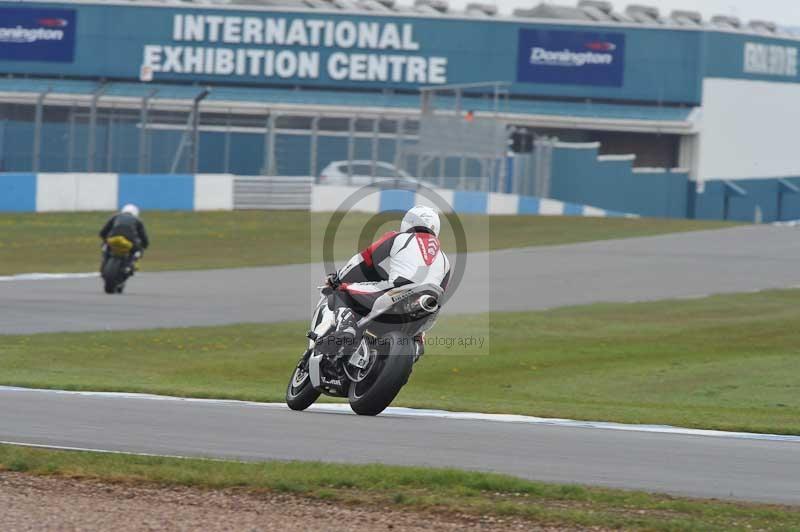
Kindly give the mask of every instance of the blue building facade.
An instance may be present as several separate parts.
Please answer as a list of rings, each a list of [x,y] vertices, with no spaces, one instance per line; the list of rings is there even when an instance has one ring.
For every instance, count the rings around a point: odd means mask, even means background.
[[[796,216],[793,184],[800,174],[800,162],[785,142],[800,104],[792,90],[800,81],[797,40],[789,36],[707,25],[647,24],[403,12],[344,12],[336,9],[280,8],[91,2],[0,2],[0,170],[8,172],[106,171],[120,173],[188,173],[187,160],[174,157],[184,141],[188,105],[207,86],[213,90],[202,103],[203,125],[198,141],[199,173],[317,175],[329,162],[348,158],[398,161],[398,125],[383,130],[382,119],[413,121],[419,112],[419,87],[504,81],[511,96],[499,110],[476,91],[460,103],[480,117],[500,115],[509,125],[577,144],[601,142],[598,148],[554,150],[551,193],[555,199],[645,215],[783,219]],[[311,134],[311,125],[290,117],[313,115],[324,120],[352,116],[371,117],[375,131],[356,131],[354,141],[348,141],[344,121]],[[154,127],[143,133],[142,104],[148,97]],[[463,169],[456,161],[444,161],[445,178],[457,178]],[[631,154],[633,159],[606,157]]]

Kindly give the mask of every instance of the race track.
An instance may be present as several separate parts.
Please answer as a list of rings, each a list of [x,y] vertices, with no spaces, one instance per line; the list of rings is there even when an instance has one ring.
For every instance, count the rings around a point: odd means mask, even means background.
[[[246,460],[291,459],[445,467],[505,473],[537,480],[636,489],[707,498],[738,499],[800,505],[800,437],[790,441],[766,441],[728,437],[699,436],[492,421],[463,420],[387,413],[372,419],[341,413],[313,412],[296,413],[279,406],[219,401],[187,400],[106,394],[90,395],[0,388],[0,441],[98,450]]]
[[[629,488],[696,496],[800,504],[800,440],[748,439],[558,425],[517,423],[388,413],[373,419],[326,412],[293,413],[281,407],[229,402],[160,400],[138,397],[68,394],[0,388],[0,440],[6,442],[171,455],[231,458],[248,460],[290,459],[455,467],[507,473],[538,480]],[[641,301],[800,286],[800,232],[794,229],[762,226],[614,241],[470,254],[465,278],[445,310],[450,313],[540,309],[604,301]],[[324,271],[320,264],[196,272],[143,273],[132,279],[124,297],[102,295],[97,278],[42,280],[0,279],[0,334],[186,326],[307,319],[315,297],[313,287]]]
[[[800,286],[800,229],[768,226],[748,226],[731,229],[579,244],[468,254],[465,277],[444,310],[448,313],[533,310],[598,302],[628,302]],[[123,298],[102,294],[99,279],[19,280],[0,281],[0,334],[66,331],[111,330],[259,322],[273,322],[308,319],[315,297],[314,288],[325,273],[322,265],[299,265],[262,268],[182,272],[143,273],[130,280],[127,294]]]

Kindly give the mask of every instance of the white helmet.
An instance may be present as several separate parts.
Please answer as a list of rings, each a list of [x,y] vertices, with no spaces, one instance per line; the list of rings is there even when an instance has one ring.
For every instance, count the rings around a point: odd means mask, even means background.
[[[122,213],[130,214],[138,219],[140,212],[139,208],[136,205],[132,204],[125,204],[121,210]]]
[[[438,237],[440,230],[440,220],[439,216],[435,210],[427,206],[417,205],[406,213],[401,223],[401,232],[406,232],[415,227],[423,227],[432,231],[434,235]]]

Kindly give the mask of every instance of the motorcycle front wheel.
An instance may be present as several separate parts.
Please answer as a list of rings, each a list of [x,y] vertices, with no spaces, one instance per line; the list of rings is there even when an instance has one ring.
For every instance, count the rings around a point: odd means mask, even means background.
[[[290,409],[297,411],[301,411],[306,409],[318,399],[321,393],[313,388],[308,371],[308,352],[301,359],[294,371],[287,386],[286,397],[286,402]]]
[[[348,397],[351,408],[356,414],[374,416],[379,414],[390,405],[401,389],[407,382],[412,370],[414,361],[414,346],[413,339],[398,333],[392,332],[383,339],[388,347],[384,353],[377,354],[376,360],[372,361],[369,367],[369,373],[357,382],[351,382]]]

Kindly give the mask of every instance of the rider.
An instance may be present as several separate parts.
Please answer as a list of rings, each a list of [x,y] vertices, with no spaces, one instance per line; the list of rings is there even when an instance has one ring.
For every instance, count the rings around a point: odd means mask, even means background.
[[[377,299],[391,289],[410,284],[437,284],[446,290],[450,275],[450,263],[439,244],[440,220],[438,214],[431,207],[417,205],[407,212],[401,222],[400,232],[388,232],[366,249],[352,257],[348,263],[337,272],[330,274],[327,279],[327,292],[335,294],[336,330],[334,338],[338,345],[356,345],[358,315],[368,313]],[[424,339],[417,336],[416,341],[420,343],[420,353],[424,345]]]
[[[130,251],[130,257],[135,261],[141,258],[143,250],[149,247],[149,239],[144,225],[139,218],[140,210],[135,204],[126,204],[119,213],[111,217],[102,228],[99,235],[104,243],[103,250],[103,263],[100,270],[110,256],[110,252],[105,243],[107,239],[116,236],[122,236],[132,243],[133,247]]]

